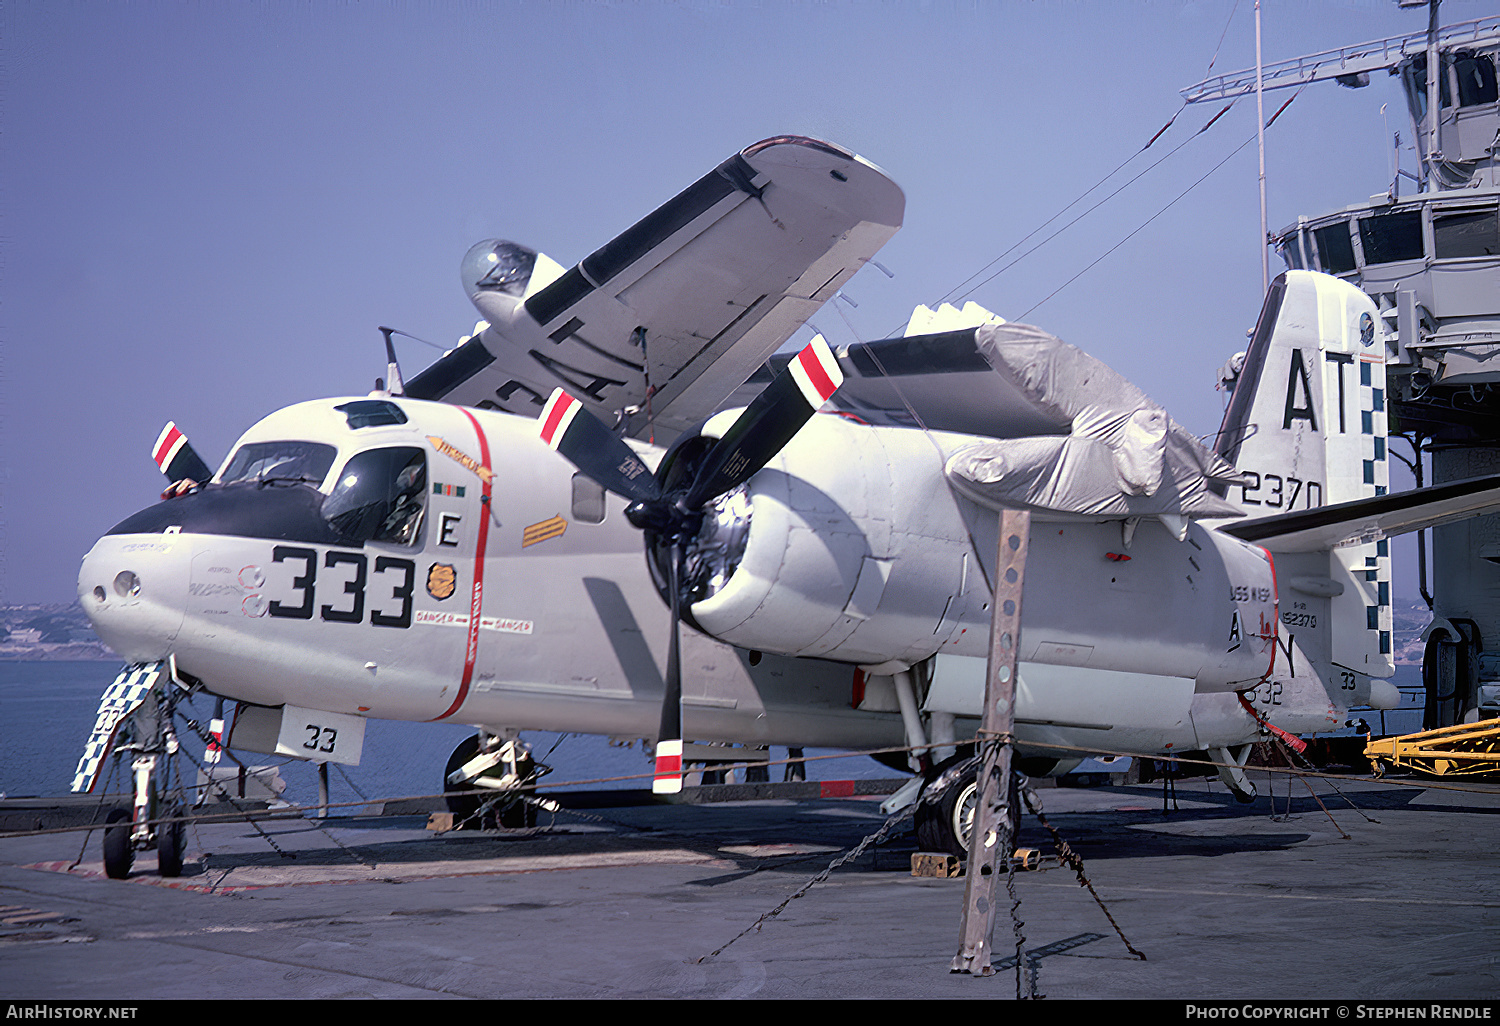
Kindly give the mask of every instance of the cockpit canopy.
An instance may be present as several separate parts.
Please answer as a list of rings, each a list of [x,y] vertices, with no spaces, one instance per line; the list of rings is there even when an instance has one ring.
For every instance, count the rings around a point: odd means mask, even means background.
[[[221,485],[249,480],[264,483],[305,483],[317,488],[322,485],[337,455],[337,449],[329,444],[289,440],[247,443],[239,447],[220,478]]]
[[[382,541],[404,544],[414,543],[421,516],[426,485],[425,453],[416,447],[389,447],[363,451],[352,456],[340,471],[331,491],[322,504],[322,517],[340,534],[354,541]]]
[[[330,444],[290,439],[247,442],[234,451],[216,486],[153,507],[115,529],[147,530],[164,517],[183,530],[246,536],[261,536],[349,544],[377,541],[410,546],[418,541],[427,484],[425,450],[414,446],[382,446],[354,452],[329,479],[340,449]]]

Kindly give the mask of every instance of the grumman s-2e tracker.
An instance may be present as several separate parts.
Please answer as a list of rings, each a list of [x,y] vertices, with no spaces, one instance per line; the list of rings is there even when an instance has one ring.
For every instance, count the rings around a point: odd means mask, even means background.
[[[464,258],[464,281],[485,322],[479,331],[403,387],[393,359],[388,390],[292,405],[253,425],[214,474],[170,425],[157,446],[171,496],[119,523],[83,559],[78,593],[102,640],[132,663],[109,691],[74,790],[90,790],[123,722],[136,767],[136,810],[116,810],[105,844],[109,872],[126,873],[133,850],[156,843],[163,873],[180,872],[182,833],[149,822],[171,811],[172,703],[196,688],[238,702],[228,746],[355,764],[368,717],[478,724],[449,764],[448,787],[517,789],[529,762],[513,739],[526,728],[654,739],[659,789],[680,787],[682,741],[870,749],[914,744],[945,754],[973,737],[983,697],[998,509],[1033,513],[1016,712],[1020,764],[1029,773],[1065,773],[1084,751],[1208,752],[1232,767],[1267,729],[1294,734],[1340,727],[1350,705],[1393,705],[1387,536],[1500,506],[1500,478],[1386,495],[1385,335],[1370,299],[1334,277],[1291,270],[1273,284],[1213,451],[1106,366],[1036,329],[997,320],[829,351],[820,338],[792,360],[771,354],[897,230],[903,194],[873,164],[830,144],[788,136],[747,147],[570,271],[512,242],[481,242]],[[922,845],[960,851],[973,793],[950,767],[936,766],[906,789],[943,788],[916,816]],[[1252,785],[1231,767],[1224,778],[1245,795]]]

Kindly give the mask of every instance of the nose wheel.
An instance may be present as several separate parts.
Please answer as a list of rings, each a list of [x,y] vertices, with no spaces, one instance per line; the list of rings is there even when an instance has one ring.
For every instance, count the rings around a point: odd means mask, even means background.
[[[106,875],[115,880],[128,878],[138,851],[156,848],[160,876],[174,878],[182,874],[186,845],[183,790],[173,771],[179,747],[173,726],[174,705],[182,693],[168,662],[126,668],[104,694],[94,732],[75,779],[74,790],[92,790],[97,779],[99,763],[111,753],[117,758],[131,754],[132,805],[130,809],[114,808],[106,815],[102,851]]]

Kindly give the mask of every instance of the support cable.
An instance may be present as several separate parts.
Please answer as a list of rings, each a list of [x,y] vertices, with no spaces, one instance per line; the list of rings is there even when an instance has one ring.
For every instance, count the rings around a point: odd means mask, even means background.
[[[1184,140],[1171,150],[1164,154],[1157,160],[1144,169],[1135,176],[1104,197],[1053,232],[1044,238],[1034,246],[1029,249],[985,278],[966,290],[963,287],[985,270],[992,266],[1005,256],[1012,252],[1043,227],[1050,223],[1088,194],[1098,188],[1113,175],[1118,172],[1119,168],[1112,172],[1080,197],[1071,203],[1051,219],[1035,230],[1020,241],[1008,249],[979,272],[967,279],[957,287],[953,289],[939,301],[945,301],[956,294],[961,294],[964,296],[970,296],[976,291],[1031,255],[1068,229],[1115,197],[1155,169],[1194,140],[1200,135],[1204,133],[1228,111],[1235,101],[1231,101],[1216,114],[1193,135]],[[1170,120],[1167,125],[1162,129],[1163,133],[1171,124]],[[1131,160],[1146,148],[1144,146],[1141,151],[1134,155],[1129,159]],[[1130,162],[1128,160],[1119,166],[1122,168]],[[1173,115],[1173,121],[1178,116]],[[1152,138],[1151,142],[1155,141],[1156,137]],[[1147,146],[1152,145],[1148,141]],[[1158,136],[1162,133],[1158,132]],[[1024,313],[1021,317],[1025,317]],[[1144,227],[1144,224],[1139,227]]]
[[[1266,766],[1268,777],[1273,780],[1277,774],[1318,779],[1334,782],[1378,783],[1389,788],[1414,788],[1455,793],[1492,795],[1497,792],[1494,786],[1467,786],[1442,779],[1362,776],[1291,767]],[[1196,767],[1246,769],[1242,764],[1196,758],[1189,759],[1162,753],[1148,753],[1058,744],[1027,740],[1026,747],[1074,754],[1123,757],[1172,763],[1184,762]],[[229,813],[174,817],[148,821],[154,823],[181,820],[192,824],[248,820],[306,819],[306,809],[293,806],[286,809],[265,811],[245,808]],[[910,752],[920,746],[889,746],[878,748],[784,759],[736,762],[735,767],[768,767],[806,764],[812,762]],[[375,802],[388,803],[427,800],[452,796],[473,796],[471,792],[455,791],[393,796],[385,798],[328,804],[329,809],[363,807]],[[654,774],[649,771],[639,774],[539,783],[537,789],[573,787],[605,783],[650,780]],[[30,830],[0,831],[0,838],[37,836],[101,830],[101,823]],[[224,785],[215,783],[214,789],[222,791]],[[233,804],[235,800],[224,795]]]
[[[210,791],[217,790],[223,799],[233,806],[279,856],[284,859],[293,860],[297,858],[297,854],[284,851],[250,814],[252,811],[241,806],[236,798],[230,794],[223,784],[213,780],[212,776],[182,748],[182,754],[190,760],[199,771],[204,773],[205,778],[208,782],[207,787]],[[207,744],[214,743],[211,734],[205,731],[197,720],[178,713],[186,727]],[[230,750],[221,746],[221,753],[226,755],[242,770],[249,772],[250,768]],[[364,859],[354,856],[357,860],[363,863]],[[375,868],[366,863],[371,868]]]
[[[1046,817],[1033,787],[1028,781],[1022,784],[1021,794],[1029,809],[1048,831],[1061,861],[1073,869],[1081,886],[1085,887],[1103,912],[1128,950],[1140,960],[1146,961],[1147,957],[1130,943],[1085,874],[1082,860],[1061,836]]]
[[[836,868],[856,859],[869,847],[882,841],[889,836],[896,826],[909,816],[914,806],[899,811],[890,816],[876,832],[865,837],[853,847],[837,857],[822,871],[804,884],[773,909],[762,915],[753,923],[712,952],[693,960],[693,964],[700,964],[716,957],[734,943],[751,932],[758,931],[763,923],[777,916],[789,906],[791,902],[809,892],[813,887],[827,879]]]
[[[1187,107],[1188,103],[1184,102],[1163,125],[1140,149],[1133,153],[1097,182],[1061,209],[1055,214],[999,255],[940,298],[939,303],[947,301],[955,295],[960,293],[973,279],[984,272],[1050,224],[1103,185],[1149,148],[1174,125],[1176,120]],[[1202,134],[1232,106],[1227,105],[1195,134],[1142,172],[1121,188],[1126,187],[1153,169],[1173,154],[1189,141]],[[1214,52],[1205,70],[1205,79],[1215,65],[1230,26],[1237,10],[1239,0],[1235,0],[1215,48]],[[1038,247],[1076,222],[1077,218],[1045,240]],[[1003,268],[980,284],[986,283],[1005,269]],[[1121,190],[1117,190],[1100,203],[1106,202]],[[1085,216],[1100,204],[1096,205],[1080,217]]]

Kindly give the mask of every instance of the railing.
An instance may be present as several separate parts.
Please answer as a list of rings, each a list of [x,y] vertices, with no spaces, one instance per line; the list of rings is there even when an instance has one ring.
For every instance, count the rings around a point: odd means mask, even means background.
[[[1263,66],[1261,70],[1262,89],[1269,90],[1393,67],[1408,55],[1426,50],[1428,33],[1421,31],[1295,58]],[[1180,91],[1186,103],[1232,98],[1254,92],[1256,86],[1256,69],[1249,68],[1208,79]],[[1451,25],[1439,30],[1439,48],[1444,51],[1463,46],[1476,47],[1500,43],[1500,15]]]

